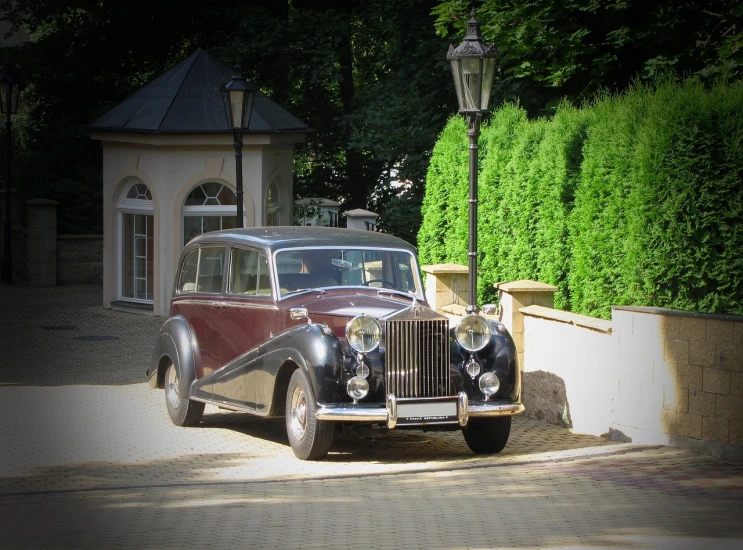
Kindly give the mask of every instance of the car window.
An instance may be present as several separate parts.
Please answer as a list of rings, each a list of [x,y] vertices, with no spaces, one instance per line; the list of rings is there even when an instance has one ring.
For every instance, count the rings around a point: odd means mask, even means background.
[[[412,255],[407,252],[388,250],[344,249],[307,249],[278,252],[276,256],[276,262],[281,296],[307,289],[350,286],[364,286],[389,289],[420,294],[418,286],[417,265]]]
[[[238,249],[232,249],[232,258],[230,280],[230,292],[234,294],[241,294],[262,297],[272,297],[271,290],[270,280],[268,272],[267,256],[257,251]]]
[[[179,292],[194,292],[196,289],[196,282],[198,263],[199,250],[197,249],[190,252],[187,256],[182,265],[180,276],[177,288]]]
[[[200,255],[196,290],[199,292],[218,293],[222,291],[222,281],[225,256],[225,247],[205,247],[200,249],[201,251]]]

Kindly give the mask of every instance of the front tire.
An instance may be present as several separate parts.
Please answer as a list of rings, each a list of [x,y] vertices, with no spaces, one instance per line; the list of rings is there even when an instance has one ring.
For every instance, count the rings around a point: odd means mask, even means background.
[[[197,425],[202,418],[205,406],[204,403],[192,401],[185,395],[180,394],[178,373],[175,365],[171,363],[166,372],[165,377],[165,396],[166,406],[171,419],[174,424],[179,426],[188,427]]]
[[[316,412],[316,405],[309,389],[309,384],[306,376],[302,370],[297,368],[291,376],[287,390],[285,415],[287,435],[294,454],[302,460],[317,460],[326,456],[333,441],[334,426],[332,422],[317,420],[315,416]]]
[[[511,416],[504,416],[502,417],[473,419],[469,421],[462,431],[465,440],[470,449],[477,454],[492,454],[500,452],[506,445],[509,438],[511,426]]]

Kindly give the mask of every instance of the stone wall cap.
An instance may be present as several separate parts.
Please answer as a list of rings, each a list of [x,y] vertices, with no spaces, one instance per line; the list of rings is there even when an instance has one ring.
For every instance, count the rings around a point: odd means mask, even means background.
[[[613,322],[565,311],[545,307],[536,305],[532,305],[518,309],[523,314],[571,324],[610,334],[613,329]]]
[[[493,285],[496,289],[508,292],[524,291],[537,292],[555,292],[559,289],[557,287],[549,284],[531,280],[517,280],[519,281],[505,282],[500,282]]]
[[[46,205],[53,206],[58,206],[60,202],[50,199],[30,199],[25,201],[25,204],[30,205],[38,205],[42,206]]]
[[[727,314],[719,314],[692,312],[644,306],[612,306],[612,311],[625,311],[650,314],[675,316],[692,317],[717,320],[736,321],[743,322],[743,316]]]
[[[421,268],[424,272],[432,274],[466,274],[470,271],[467,266],[451,263],[444,263],[440,264],[437,264],[421,266]]]

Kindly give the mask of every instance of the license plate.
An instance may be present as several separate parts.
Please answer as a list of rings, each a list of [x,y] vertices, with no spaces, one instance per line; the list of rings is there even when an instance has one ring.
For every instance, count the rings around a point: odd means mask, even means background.
[[[397,407],[397,425],[418,425],[457,422],[457,401],[435,401],[433,402],[398,402]]]

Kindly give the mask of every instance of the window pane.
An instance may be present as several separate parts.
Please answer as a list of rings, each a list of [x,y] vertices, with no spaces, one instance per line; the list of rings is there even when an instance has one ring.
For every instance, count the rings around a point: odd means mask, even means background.
[[[184,246],[193,238],[198,235],[202,233],[202,217],[198,216],[184,216]]]
[[[154,267],[154,216],[137,214],[122,214],[122,237],[121,245],[122,255],[121,278],[121,297],[134,299],[151,301],[153,297]]]
[[[188,292],[196,290],[196,279],[198,262],[199,250],[197,249],[190,252],[184,261],[181,272],[178,288],[180,292]]]
[[[225,247],[208,247],[201,249],[197,286],[197,291],[217,293],[221,292],[223,269],[225,254]]]
[[[221,216],[222,229],[232,229],[237,228],[237,216]]]
[[[236,195],[235,191],[228,187],[223,185],[218,197],[221,205],[237,205]]]
[[[266,256],[256,251],[233,249],[233,257],[230,288],[232,293],[259,296],[271,296],[271,290],[270,281],[268,275],[268,265]]]
[[[221,229],[221,217],[215,216],[203,216],[203,222],[204,232],[216,231]]]
[[[197,186],[199,187],[194,188],[188,196],[185,202],[185,206],[194,206],[203,205],[206,197],[204,191],[201,186]]]
[[[215,182],[208,182],[201,185],[208,199],[211,199],[215,202],[207,202],[204,204],[219,204],[219,200],[216,200],[219,195],[222,188],[222,184]]]
[[[122,270],[121,274],[122,280],[122,297],[134,298],[134,275],[133,270],[134,244],[133,234],[134,218],[134,214],[122,214]]]

